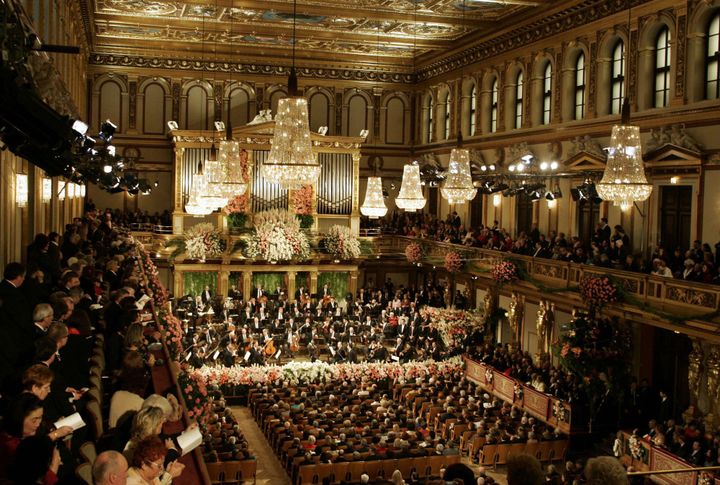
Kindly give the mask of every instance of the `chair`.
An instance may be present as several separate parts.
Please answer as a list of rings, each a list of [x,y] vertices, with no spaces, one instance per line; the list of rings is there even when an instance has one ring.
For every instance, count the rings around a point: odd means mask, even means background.
[[[488,445],[484,445],[479,452],[479,464],[483,466],[495,466],[495,458],[497,451],[497,445],[493,444]]]
[[[485,436],[476,436],[469,446],[468,451],[468,456],[471,460],[480,453],[484,445],[485,441]]]
[[[239,461],[232,471],[234,471],[236,478],[240,484],[250,480],[251,477],[254,484],[256,481],[257,461],[253,459]]]
[[[421,478],[427,477],[428,473],[428,467],[427,463],[428,457],[415,457],[417,458],[412,458],[413,464],[417,474]]]
[[[445,462],[447,457],[442,455],[434,455],[427,458],[427,468],[429,468],[428,476],[433,477],[440,477],[440,470],[445,467]]]
[[[220,462],[207,462],[206,465],[207,470],[210,481],[213,484],[222,484],[225,478],[225,474],[224,463]]]
[[[525,453],[526,447],[526,443],[516,443],[509,445],[509,448],[507,452],[507,458],[518,454],[522,454]]]
[[[461,437],[460,442],[460,452],[461,454],[466,451],[468,450],[469,443],[469,439],[472,435],[475,432],[471,430],[467,431],[464,431]]]
[[[314,484],[319,482],[317,473],[316,472],[316,465],[304,465],[299,468],[298,479],[298,485]]]
[[[331,482],[333,482],[334,468],[334,464],[323,463],[325,464],[320,464],[316,465],[316,472],[319,484],[327,477],[331,478]]]
[[[371,481],[373,481],[377,479],[379,475],[382,465],[381,461],[374,460],[372,461],[364,461],[365,465],[363,471],[365,473],[369,476]]]
[[[550,461],[564,461],[565,456],[568,444],[568,440],[558,440],[552,442],[552,447],[551,456]]]
[[[506,464],[507,460],[508,453],[512,445],[506,444],[497,444],[497,450],[495,454],[494,466]]]
[[[539,443],[538,451],[537,455],[536,455],[539,461],[544,462],[549,461],[550,459],[553,443],[548,441]]]
[[[359,482],[362,474],[365,468],[365,461],[355,461],[349,463],[349,468],[348,466],[346,480],[349,482]]]
[[[86,407],[93,425],[94,429],[94,437],[97,442],[103,434],[104,430],[101,411],[100,406],[98,402],[94,400],[88,400]]]
[[[532,456],[537,458],[538,454],[539,446],[539,442],[534,442],[536,443],[526,443],[524,453]]]
[[[95,443],[90,441],[84,443],[80,446],[79,451],[80,455],[82,456],[84,460],[92,465],[97,457],[97,453]]]
[[[92,465],[89,463],[83,463],[76,467],[75,471],[75,475],[81,480],[88,485],[93,485],[92,470]]]
[[[90,398],[97,402],[100,406],[102,409],[102,396],[99,389],[95,387],[90,387],[87,392]]]
[[[351,462],[340,462],[333,465],[334,470],[333,471],[334,478],[333,483],[345,482],[348,478],[347,479],[348,470]]]
[[[381,468],[383,476],[386,480],[389,479],[397,468],[397,464],[398,460],[396,459],[387,459],[381,461]]]

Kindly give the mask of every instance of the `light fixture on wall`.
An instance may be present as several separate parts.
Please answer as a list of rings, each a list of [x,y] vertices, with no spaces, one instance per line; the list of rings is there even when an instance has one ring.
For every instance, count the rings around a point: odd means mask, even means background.
[[[388,210],[384,200],[381,177],[368,177],[366,192],[364,201],[359,211],[364,215],[374,219],[385,216]]]
[[[622,121],[620,125],[613,126],[610,147],[607,148],[608,156],[606,167],[602,179],[596,186],[599,197],[606,201],[610,201],[624,210],[629,209],[634,203],[647,200],[652,192],[652,185],[648,184],[641,153],[641,147],[640,130],[638,126],[629,125],[630,112],[629,99],[625,98],[622,110]]]
[[[502,194],[499,193],[495,193],[493,196],[493,205],[494,207],[498,207],[501,205],[502,199]]]
[[[270,153],[261,168],[262,175],[269,183],[276,183],[287,189],[298,188],[304,185],[315,183],[319,178],[321,167],[317,160],[317,155],[313,153],[310,133],[308,111],[308,100],[304,97],[298,95],[298,84],[295,63],[297,0],[293,0],[293,9],[292,65],[288,80],[288,97],[279,100],[275,121],[276,121]]]
[[[43,176],[42,181],[42,201],[45,203],[50,202],[52,198],[52,179]]]
[[[28,182],[28,174],[18,173],[16,175],[15,197],[17,206],[22,208],[27,207],[28,199],[29,195]]]
[[[84,184],[80,184],[82,185],[78,185],[79,195],[79,197],[84,198],[86,195],[86,185]]]
[[[65,200],[66,196],[66,188],[67,182],[65,181],[59,181],[58,184],[58,200],[63,201]]]
[[[395,202],[398,207],[408,212],[413,212],[424,208],[426,201],[422,193],[420,177],[420,170],[417,161],[405,165],[400,190]]]

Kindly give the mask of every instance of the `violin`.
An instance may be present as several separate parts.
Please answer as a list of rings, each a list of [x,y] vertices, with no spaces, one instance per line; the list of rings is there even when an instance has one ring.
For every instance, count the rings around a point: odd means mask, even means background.
[[[322,299],[322,307],[324,308],[330,305],[332,297],[331,295],[325,295]]]
[[[292,342],[290,346],[290,351],[294,353],[298,352],[299,350],[299,339],[300,341],[299,335],[295,334],[292,338]]]
[[[274,340],[271,338],[266,343],[264,347],[264,353],[268,358],[276,353],[276,349],[274,344]]]

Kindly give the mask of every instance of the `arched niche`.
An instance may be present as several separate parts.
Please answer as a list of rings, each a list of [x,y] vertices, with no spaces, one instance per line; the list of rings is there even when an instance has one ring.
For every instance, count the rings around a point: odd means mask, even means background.
[[[345,127],[345,136],[358,136],[361,130],[367,129],[372,132],[373,117],[372,119],[372,105],[369,101],[367,95],[361,91],[357,91],[349,96],[347,102],[347,113]]]
[[[128,89],[127,83],[125,78],[111,73],[100,76],[94,81],[93,96],[93,111],[94,115],[92,119],[95,126],[90,130],[97,130],[102,122],[109,119],[117,126],[116,132],[120,133],[124,132],[128,122],[127,117],[129,112]]]
[[[598,53],[598,57],[596,61],[597,71],[595,82],[596,102],[596,115],[602,116],[613,114],[611,108],[613,83],[612,79],[614,71],[617,70],[616,76],[622,69],[623,83],[623,96],[627,96],[628,82],[628,38],[626,30],[616,29],[612,29],[605,32],[602,36],[599,44]],[[622,62],[617,63],[614,68],[613,56],[622,42],[622,44],[624,54]]]
[[[404,144],[409,137],[409,116],[410,102],[406,95],[398,92],[399,93],[393,93],[383,99],[383,105],[384,115],[381,119],[382,127],[383,139],[386,144]]]
[[[505,125],[506,129],[510,130],[522,127],[526,120],[524,119],[525,105],[528,101],[526,95],[528,82],[524,67],[518,62],[513,62],[507,69],[505,78],[506,82],[502,88],[505,95]],[[519,112],[522,119],[516,128],[516,105],[518,105]],[[522,100],[518,104],[518,95]],[[522,79],[522,86],[518,83]]]
[[[138,87],[138,118],[142,123],[139,129],[146,134],[164,134],[166,131],[166,124],[170,117],[172,108],[171,97],[171,89],[167,80],[163,78],[155,77],[142,81]]]
[[[326,90],[321,88],[310,88],[305,94],[308,100],[309,106],[309,113],[310,127],[311,131],[316,132],[323,126],[328,126],[328,134],[333,134],[333,126],[331,114],[331,107],[334,106],[332,94]]]
[[[694,9],[689,16],[687,46],[687,62],[685,71],[687,78],[687,89],[686,94],[688,102],[696,102],[709,99],[706,94],[707,48],[709,26],[714,17],[720,13],[720,0],[694,3]]]
[[[213,87],[209,82],[202,80],[195,80],[185,83],[181,92],[181,125],[188,130],[205,130],[210,129],[214,120],[214,106]]]
[[[561,95],[561,120],[565,122],[582,119],[587,116],[587,112],[589,85],[589,66],[591,61],[589,57],[589,50],[584,43],[574,42],[567,46],[563,60],[561,75],[562,79],[561,86],[562,91],[554,95]],[[580,113],[576,113],[577,96],[582,96],[582,101],[584,108],[584,113],[580,117]],[[584,76],[584,91],[578,95],[578,87],[582,80]],[[580,71],[578,61],[582,58],[583,62],[583,71]]]
[[[649,80],[649,82],[637,82],[637,102],[638,110],[652,109],[654,107],[655,81],[656,42],[659,34],[664,27],[668,29],[670,49],[670,67],[669,90],[668,99],[672,99],[674,95],[675,62],[677,58],[676,47],[676,32],[674,19],[668,14],[663,12],[657,14],[651,19],[646,22],[639,35],[637,80]]]
[[[498,71],[491,69],[484,73],[481,81],[480,100],[480,110],[479,129],[482,134],[493,133],[497,131],[499,120],[499,114],[501,99],[500,75]]]
[[[545,94],[546,90],[545,81],[549,66],[550,92],[549,108],[552,112],[553,106],[553,97],[557,95],[554,78],[555,68],[552,57],[550,53],[545,52],[538,55],[533,62],[532,71],[532,77],[530,81],[530,94],[529,99],[524,102],[531,102],[530,111],[531,122],[532,126],[538,126],[543,124],[543,116],[545,108]],[[547,124],[551,123],[552,119],[552,113],[549,120],[547,120]]]

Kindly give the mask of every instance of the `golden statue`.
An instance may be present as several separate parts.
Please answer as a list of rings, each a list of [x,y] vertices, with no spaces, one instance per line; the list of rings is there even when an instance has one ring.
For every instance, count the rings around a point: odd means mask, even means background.
[[[488,290],[485,295],[483,302],[483,306],[484,316],[486,323],[489,318],[495,311],[495,301],[493,296],[490,290]]]
[[[706,433],[713,434],[714,434],[715,430],[715,422],[714,413],[710,412],[703,418]]]
[[[708,397],[711,403],[715,403],[720,395],[720,374],[720,354],[717,346],[712,346],[711,351],[706,361],[707,379],[707,383]],[[695,387],[691,387],[691,392],[699,393],[699,387],[696,386],[699,384],[699,377]],[[689,367],[692,368],[692,360]],[[693,346],[695,347],[695,342],[693,342]]]
[[[516,292],[513,291],[511,295],[511,300],[509,304],[509,308],[507,314],[508,321],[512,332],[512,343],[519,343],[521,339],[522,325],[524,310],[524,297]]]
[[[544,300],[540,300],[536,320],[536,327],[538,342],[538,352],[542,354],[549,352],[546,345],[547,327],[547,308],[546,304]]]
[[[692,343],[692,350],[689,354],[688,359],[688,382],[691,399],[692,402],[697,402],[699,395],[699,385],[702,368],[703,352],[699,340],[693,338]],[[710,389],[717,389],[718,378],[715,379],[715,387],[708,387]],[[708,371],[708,385],[710,386],[710,371]],[[718,362],[718,369],[720,372],[720,362]],[[708,359],[708,364],[710,363],[710,359]]]

